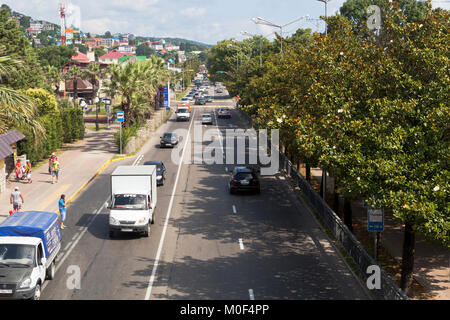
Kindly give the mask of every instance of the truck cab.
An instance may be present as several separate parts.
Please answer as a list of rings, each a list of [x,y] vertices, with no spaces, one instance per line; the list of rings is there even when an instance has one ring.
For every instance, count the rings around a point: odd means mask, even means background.
[[[111,175],[111,198],[109,220],[109,233],[111,238],[115,237],[116,233],[120,232],[125,233],[135,233],[142,234],[147,238],[150,233],[150,225],[153,224],[155,219],[154,214],[157,202],[157,171],[155,165],[148,165],[144,166],[119,166]]]
[[[54,278],[56,269],[56,258],[61,246],[61,237],[58,218],[57,214],[45,212],[17,212],[5,220],[0,226],[0,299],[28,299],[39,300],[41,295],[41,289],[43,284],[46,279],[50,280]]]
[[[189,121],[190,119],[191,113],[191,109],[189,105],[179,105],[178,107],[177,105],[176,116],[176,120],[179,121],[183,120],[185,121]]]

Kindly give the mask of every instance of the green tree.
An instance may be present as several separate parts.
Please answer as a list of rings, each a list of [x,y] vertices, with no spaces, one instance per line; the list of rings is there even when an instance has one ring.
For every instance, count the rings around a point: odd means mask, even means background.
[[[42,67],[48,66],[52,66],[60,69],[67,63],[71,60],[71,57],[75,55],[75,50],[70,48],[66,46],[50,46],[46,47],[42,47],[36,48],[37,55],[40,63]]]
[[[156,55],[156,51],[151,48],[146,44],[142,44],[138,46],[136,50],[136,55],[139,56],[145,56],[148,58],[153,55]]]
[[[40,67],[33,49],[27,39],[23,35],[21,28],[17,27],[16,23],[10,19],[10,13],[4,8],[0,10],[0,46],[4,46],[5,50],[4,54],[9,56],[10,58],[22,61],[23,62],[15,67],[14,75],[5,79],[4,84],[16,89],[24,89],[34,87],[39,87],[43,85],[42,69]]]
[[[10,57],[4,54],[4,48],[0,50],[0,120],[0,133],[4,133],[9,130],[16,127],[21,128],[27,127],[35,134],[37,138],[44,136],[44,131],[40,124],[35,120],[36,112],[36,105],[33,100],[22,93],[3,84],[8,78],[14,76],[17,67],[21,65],[21,62]]]
[[[55,114],[58,110],[57,103],[54,95],[50,93],[44,89],[27,89],[24,94],[34,100],[36,105],[38,106],[37,111],[37,116],[43,116],[49,114]]]
[[[95,54],[95,58],[97,62],[98,61],[100,57],[106,54],[108,52],[102,47],[96,47],[94,50]]]

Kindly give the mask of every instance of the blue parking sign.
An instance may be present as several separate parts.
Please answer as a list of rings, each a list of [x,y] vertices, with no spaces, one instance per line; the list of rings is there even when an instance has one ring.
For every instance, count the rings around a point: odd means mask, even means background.
[[[122,111],[118,111],[117,114],[117,121],[120,122],[124,122],[124,112]]]
[[[384,230],[384,210],[382,209],[376,209],[368,207],[368,231],[377,232],[385,231]]]

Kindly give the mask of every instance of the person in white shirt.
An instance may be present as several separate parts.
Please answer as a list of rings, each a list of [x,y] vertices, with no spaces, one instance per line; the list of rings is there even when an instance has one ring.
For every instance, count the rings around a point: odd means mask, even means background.
[[[10,199],[10,203],[13,204],[13,211],[15,212],[19,212],[21,209],[22,204],[24,203],[24,199],[21,193],[20,192],[18,187],[15,187],[13,192],[11,194]]]

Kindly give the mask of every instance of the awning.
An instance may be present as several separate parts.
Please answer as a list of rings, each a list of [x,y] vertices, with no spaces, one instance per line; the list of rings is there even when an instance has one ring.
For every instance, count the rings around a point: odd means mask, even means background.
[[[17,130],[13,130],[6,133],[0,135],[0,159],[3,159],[14,153],[14,151],[11,146],[13,144],[25,138],[24,134]]]

